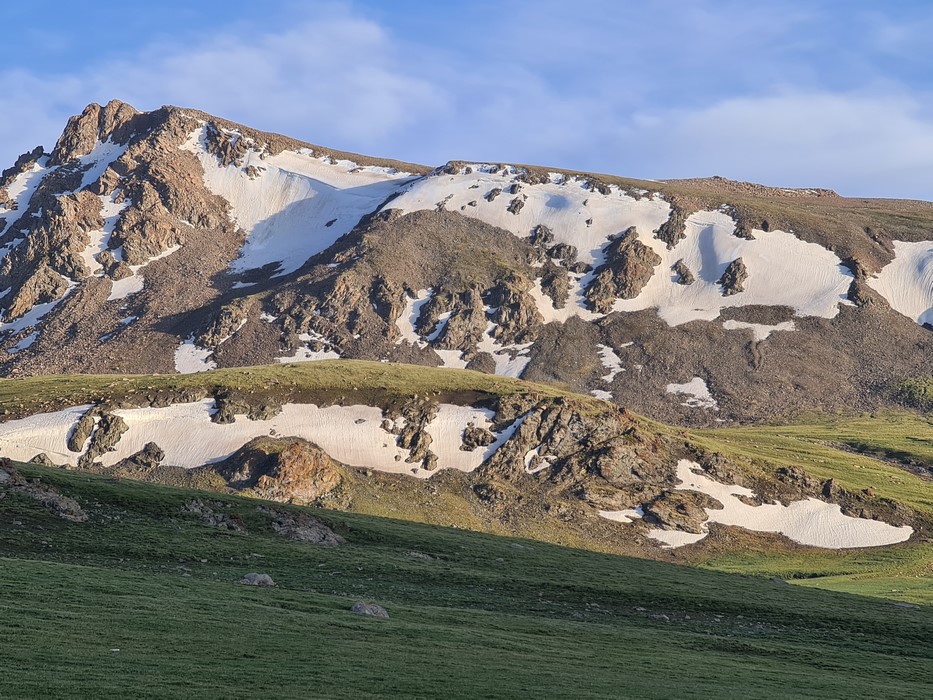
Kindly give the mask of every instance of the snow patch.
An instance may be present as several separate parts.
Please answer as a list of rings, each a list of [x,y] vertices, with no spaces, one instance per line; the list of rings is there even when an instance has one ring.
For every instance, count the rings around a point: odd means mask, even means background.
[[[520,378],[531,359],[528,354],[533,343],[503,345],[493,337],[498,324],[488,320],[486,332],[477,346],[477,351],[489,353],[493,358],[496,365],[495,374],[509,377]],[[484,310],[487,316],[492,315],[496,309],[486,306]]]
[[[420,348],[425,348],[427,344],[416,331],[415,328],[423,307],[433,296],[433,289],[418,290],[416,297],[407,297],[406,307],[396,321],[396,326],[402,335],[395,341],[397,345],[406,340],[410,343]]]
[[[732,330],[751,329],[755,342],[760,342],[765,340],[769,337],[771,333],[779,331],[796,331],[796,326],[795,322],[791,321],[782,322],[775,325],[769,325],[731,320],[727,320],[722,323],[724,330]]]
[[[735,237],[733,218],[723,212],[702,211],[691,215],[686,222],[686,237],[671,250],[648,231],[639,230],[639,239],[662,258],[655,273],[636,298],[616,300],[612,308],[617,311],[637,311],[657,307],[659,316],[673,327],[694,320],[715,320],[723,308],[750,305],[781,305],[793,307],[798,316],[836,317],[840,303],[848,303],[847,296],[853,276],[835,254],[819,245],[805,242],[786,232],[754,230],[754,240]],[[729,263],[741,257],[749,274],[743,292],[725,297],[718,282]],[[680,285],[670,267],[681,258],[694,275],[696,281],[690,285]]]
[[[38,337],[38,331],[34,331],[22,339],[14,346],[7,352],[15,353],[28,348],[31,347]]]
[[[617,374],[626,371],[621,365],[621,360],[616,353],[610,346],[599,344],[597,347],[601,362],[604,368],[610,371],[601,377],[605,382],[611,384]]]
[[[678,462],[677,477],[681,483],[675,489],[696,491],[710,496],[722,504],[722,509],[705,509],[709,522],[741,527],[752,531],[779,533],[800,544],[831,549],[884,546],[906,541],[914,531],[908,526],[896,527],[883,522],[843,515],[839,505],[824,502],[814,498],[793,502],[786,506],[779,503],[754,506],[745,503],[737,496],[754,497],[754,491],[737,485],[724,485],[692,470],[700,467],[687,459]],[[704,525],[704,532],[700,534],[652,529],[648,536],[662,541],[673,548],[701,540],[709,533]]]
[[[99,195],[101,203],[101,215],[104,222],[101,229],[89,232],[90,242],[80,253],[80,255],[92,275],[98,275],[102,272],[103,268],[96,258],[102,252],[109,249],[109,245],[112,234],[121,214],[132,202],[126,197],[122,202],[115,201],[120,191],[116,190],[108,196]]]
[[[281,363],[316,361],[334,359],[340,359],[340,354],[334,350],[331,344],[319,333],[312,331],[298,336],[299,340],[305,343],[314,341],[325,346],[325,349],[316,351],[311,350],[307,347],[299,347],[292,356],[276,357],[275,361]]]
[[[643,507],[639,506],[634,509],[628,509],[616,511],[607,511],[603,510],[599,511],[599,515],[606,519],[625,524],[631,523],[635,520],[643,517],[644,513]]]
[[[680,405],[698,408],[702,408],[718,410],[718,402],[713,398],[705,381],[699,377],[693,377],[689,382],[682,384],[678,384],[672,383],[667,385],[666,390],[668,394],[683,394],[690,397]]]
[[[161,253],[148,259],[145,263],[138,265],[130,265],[131,275],[122,279],[113,281],[111,291],[108,297],[107,301],[122,299],[139,292],[143,290],[145,281],[144,276],[138,273],[149,264],[153,262],[167,257],[180,249],[180,245],[174,245]],[[118,260],[122,254],[122,247],[113,253]]]
[[[21,317],[15,320],[7,322],[0,321],[0,331],[11,331],[15,333],[36,325],[56,306],[70,294],[74,289],[77,286],[75,282],[62,276],[62,278],[68,283],[68,287],[60,298],[50,302],[35,305],[25,314]]]
[[[45,176],[55,168],[47,168],[50,158],[42,155],[30,168],[16,176],[7,188],[7,194],[15,203],[11,209],[0,205],[0,216],[4,217],[5,223],[0,229],[0,236],[6,233],[22,216],[28,208],[28,203]],[[8,247],[5,252],[0,253],[0,260],[9,251]]]
[[[69,451],[67,447],[68,436],[82,415],[90,409],[92,405],[82,405],[55,412],[34,415],[21,419],[12,420],[0,423],[0,454],[11,459],[27,462],[39,453],[47,453],[54,461],[77,465],[77,455]]]
[[[893,241],[895,252],[894,260],[883,268],[877,275],[867,280],[868,285],[882,296],[894,310],[921,324],[933,324],[933,242],[929,241],[914,242]]]
[[[212,349],[203,348],[195,345],[193,336],[190,336],[178,346],[175,352],[174,359],[174,364],[176,372],[183,374],[196,373],[210,370],[216,368],[216,363],[209,359],[213,353]]]
[[[126,149],[126,145],[116,144],[109,141],[103,142],[97,141],[91,152],[77,159],[82,167],[90,166],[83,173],[81,183],[78,190],[85,189],[99,179],[100,177],[113,162],[122,156]]]
[[[463,358],[463,352],[458,350],[447,350],[435,349],[434,351],[442,361],[442,367],[449,368],[466,369],[468,363]]]

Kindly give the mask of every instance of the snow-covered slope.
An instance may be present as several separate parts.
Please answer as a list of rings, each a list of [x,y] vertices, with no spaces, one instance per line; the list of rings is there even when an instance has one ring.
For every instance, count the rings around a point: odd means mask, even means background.
[[[687,218],[685,238],[671,249],[654,235],[670,216],[671,206],[659,196],[640,191],[630,192],[613,185],[595,189],[587,178],[570,178],[554,173],[546,184],[528,184],[522,180],[523,171],[516,168],[474,164],[452,174],[442,171],[413,182],[386,207],[406,212],[442,207],[491,224],[526,239],[539,224],[549,227],[556,242],[576,246],[579,259],[595,268],[605,261],[604,251],[610,239],[635,226],[640,240],[662,258],[648,284],[634,299],[618,299],[612,308],[618,312],[656,308],[660,317],[673,326],[693,320],[715,320],[723,308],[754,305],[780,305],[792,307],[799,316],[834,317],[845,299],[853,277],[836,255],[821,246],[805,242],[788,232],[754,230],[754,240],[736,237],[733,217],[722,211],[700,211]],[[562,322],[575,315],[588,321],[602,316],[588,309],[582,293],[592,279],[592,274],[573,275],[570,302],[561,310],[536,287],[533,293],[544,320]],[[742,258],[750,276],[743,292],[724,297],[719,281],[730,262]],[[671,267],[681,260],[697,278],[693,285],[678,284]]]
[[[894,241],[895,255],[894,260],[882,269],[880,273],[868,280],[868,284],[886,299],[895,310],[921,324],[933,324],[933,242],[928,241],[914,242]]]
[[[485,163],[461,167],[455,175],[440,170],[431,176],[416,180],[386,207],[407,212],[441,207],[485,222],[526,238],[535,226],[542,224],[552,230],[555,242],[572,244],[578,248],[580,261],[599,265],[608,236],[620,233],[632,225],[646,232],[653,232],[670,217],[670,205],[659,197],[642,197],[638,199],[615,186],[609,186],[607,195],[591,189],[584,178],[572,179],[553,173],[549,182],[541,184],[527,184],[520,179],[524,171],[511,166],[494,166]]]
[[[147,443],[154,442],[165,452],[165,465],[191,468],[222,461],[254,438],[265,436],[302,438],[318,445],[332,457],[348,465],[396,473],[406,473],[426,478],[435,473],[406,462],[409,452],[397,445],[396,436],[383,428],[385,417],[381,408],[364,405],[319,407],[313,404],[285,404],[279,414],[266,420],[251,420],[242,414],[232,423],[214,423],[210,418],[216,411],[213,399],[160,407],[114,410],[113,414],[123,419],[128,428],[112,451],[106,452],[101,459],[103,466],[111,466],[142,450]],[[41,453],[75,467],[84,452],[69,452],[67,440],[80,419],[91,406],[80,406],[0,424],[0,455],[25,461]],[[513,434],[517,424],[497,433],[493,442],[485,447],[462,448],[463,433],[469,424],[483,430],[491,428],[492,412],[486,409],[440,403],[436,416],[424,428],[431,437],[438,469],[475,470]]]
[[[726,307],[758,305],[789,306],[800,316],[835,317],[840,303],[847,303],[847,293],[853,277],[836,255],[819,245],[804,242],[788,232],[754,230],[754,241],[734,236],[735,222],[727,213],[702,211],[687,218],[686,238],[670,250],[647,231],[639,231],[640,239],[663,259],[653,277],[635,299],[617,301],[613,308],[618,311],[633,311],[656,307],[660,316],[672,326],[695,320],[715,320]],[[729,264],[740,257],[749,274],[742,292],[724,297],[719,281]],[[697,280],[691,285],[678,284],[670,268],[681,259]]]
[[[180,148],[196,154],[204,170],[204,182],[210,191],[224,198],[229,203],[232,220],[248,234],[241,255],[232,265],[232,271],[242,272],[277,262],[276,274],[285,274],[295,270],[310,257],[324,250],[359,223],[361,218],[377,209],[387,198],[412,178],[409,174],[372,166],[361,167],[350,161],[315,156],[309,151],[284,151],[275,155],[268,155],[251,143],[242,158],[225,166],[206,147],[208,125],[204,124]],[[232,131],[226,135],[234,139],[245,138]]]

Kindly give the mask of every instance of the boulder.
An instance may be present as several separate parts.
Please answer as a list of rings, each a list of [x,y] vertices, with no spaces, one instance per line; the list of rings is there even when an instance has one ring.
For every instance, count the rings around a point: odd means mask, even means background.
[[[683,259],[679,259],[672,267],[672,269],[677,276],[676,283],[686,286],[692,285],[695,281],[695,277],[689,268],[685,263]]]
[[[264,587],[271,587],[275,586],[273,579],[268,574],[262,573],[248,573],[238,582],[242,585],[246,585]]]
[[[728,265],[721,278],[716,282],[722,286],[722,292],[723,296],[729,296],[737,294],[744,290],[744,283],[748,277],[748,273],[742,258],[741,257],[734,260]]]
[[[389,615],[385,609],[377,604],[358,601],[351,608],[351,612],[359,615],[370,616],[379,618],[388,619]]]

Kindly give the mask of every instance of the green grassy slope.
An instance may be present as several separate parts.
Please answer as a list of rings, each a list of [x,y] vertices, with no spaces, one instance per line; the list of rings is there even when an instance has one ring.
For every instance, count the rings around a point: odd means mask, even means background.
[[[475,400],[484,396],[507,396],[533,393],[540,397],[570,396],[599,405],[597,399],[567,392],[553,386],[516,380],[469,370],[458,370],[354,360],[329,360],[323,361],[224,369],[192,374],[150,375],[51,375],[12,379],[0,379],[0,409],[9,414],[21,415],[54,410],[91,401],[113,400],[136,396],[143,397],[161,392],[210,391],[220,388],[236,390],[260,396],[269,395],[284,400],[298,400],[309,397],[325,400],[346,399],[376,405],[417,395],[431,394],[441,400]]]
[[[63,522],[22,495],[8,494],[0,501],[0,613],[4,634],[4,672],[0,676],[0,697],[73,697],[78,687],[88,697],[249,697],[498,697],[551,695],[561,697],[762,697],[924,697],[933,693],[933,609],[899,607],[889,601],[805,589],[771,581],[365,516],[318,511],[348,542],[339,548],[323,548],[280,538],[254,501],[110,479],[87,474],[25,466],[21,470],[78,499],[91,516],[87,523]],[[210,500],[215,511],[237,515],[248,531],[236,534],[207,525],[181,508],[194,495]],[[389,609],[388,621],[359,617],[348,612],[353,600],[374,600]],[[235,581],[250,570],[268,573],[278,582],[275,590],[237,586]]]
[[[920,474],[933,467],[933,420],[916,414],[904,412],[839,418],[812,417],[793,425],[732,428],[688,432],[688,439],[706,449],[724,454],[754,469],[769,471],[786,466],[799,467],[819,479],[833,479],[850,491],[869,489],[878,497],[891,499],[924,513],[933,513],[933,480]],[[803,585],[933,604],[933,535],[921,533],[920,541],[909,546],[855,551],[816,551],[781,553],[772,549],[752,550],[715,556],[701,561],[704,566],[726,571],[781,576]]]

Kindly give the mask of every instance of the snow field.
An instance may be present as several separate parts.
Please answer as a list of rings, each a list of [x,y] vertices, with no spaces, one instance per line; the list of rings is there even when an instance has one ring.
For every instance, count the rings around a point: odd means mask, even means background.
[[[112,412],[126,422],[128,430],[116,445],[116,450],[101,456],[104,466],[111,466],[141,450],[149,442],[156,442],[165,453],[164,464],[189,468],[222,461],[255,437],[266,436],[303,438],[317,445],[335,459],[348,465],[398,473],[412,473],[421,478],[427,478],[436,471],[426,471],[404,461],[410,454],[397,446],[395,435],[382,429],[383,414],[380,408],[360,405],[319,407],[313,404],[286,404],[279,415],[265,421],[254,421],[239,415],[233,424],[211,423],[211,416],[215,411],[213,399],[159,408],[120,409]],[[490,430],[493,414],[490,410],[440,403],[436,417],[425,427],[432,438],[431,450],[438,456],[438,467],[470,471],[477,468],[511,437],[523,421],[523,417],[495,435],[496,439],[491,445],[466,451],[460,449],[464,431],[469,423]],[[91,405],[84,405],[56,412],[0,423],[0,455],[24,461],[43,451],[57,461],[76,466],[80,455],[67,450],[67,436]]]
[[[216,158],[206,150],[207,125],[203,125],[194,131],[181,148],[196,155],[204,170],[204,184],[211,192],[224,198],[230,205],[231,219],[247,233],[247,240],[238,259],[231,264],[231,270],[238,273],[279,262],[276,275],[288,274],[298,268],[309,258],[327,248],[356,225],[362,217],[374,211],[387,197],[413,178],[389,168],[361,167],[350,161],[315,157],[308,151],[286,151],[274,156],[266,156],[252,148],[247,151],[242,165],[221,166]],[[253,177],[247,174],[247,168],[255,168]]]
[[[793,307],[798,316],[836,317],[839,303],[846,303],[848,290],[853,277],[835,254],[819,245],[805,242],[784,231],[754,231],[754,241],[733,236],[735,223],[727,213],[704,211],[689,216],[686,226],[686,238],[670,250],[648,231],[639,230],[639,239],[662,258],[654,275],[635,299],[616,300],[612,308],[617,311],[636,311],[657,307],[659,316],[673,327],[694,320],[715,320],[723,308],[750,305],[783,305]],[[725,297],[718,282],[729,263],[741,257],[748,273],[743,292]],[[681,258],[697,279],[692,285],[680,285],[670,268]]]
[[[757,505],[748,505],[737,496],[754,497],[754,492],[742,486],[722,484],[694,471],[700,466],[688,460],[680,460],[677,468],[678,490],[696,491],[710,496],[723,505],[721,509],[705,508],[708,518],[707,523],[717,523],[745,528],[752,531],[779,533],[800,544],[831,549],[883,546],[906,541],[914,531],[908,526],[896,527],[883,522],[843,515],[840,506],[812,498],[793,502],[786,506],[779,503]],[[674,548],[702,540],[708,535],[708,531],[697,533],[653,528],[648,534],[668,546]],[[644,515],[637,510],[631,511],[600,512],[600,516],[620,522],[631,522],[632,518]]]
[[[867,280],[868,285],[882,296],[894,310],[914,320],[920,324],[933,323],[933,241],[924,241],[913,243],[901,241],[894,241],[895,255],[894,260],[886,266],[875,276]]]
[[[668,394],[682,394],[689,397],[681,405],[697,408],[702,408],[718,410],[718,402],[713,398],[705,381],[700,377],[693,377],[689,382],[682,384],[678,384],[672,383],[667,385],[666,390]]]

